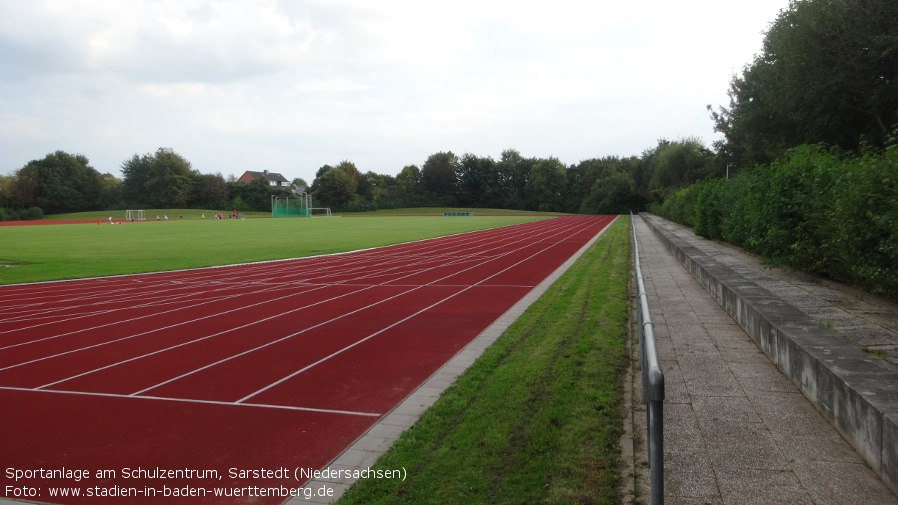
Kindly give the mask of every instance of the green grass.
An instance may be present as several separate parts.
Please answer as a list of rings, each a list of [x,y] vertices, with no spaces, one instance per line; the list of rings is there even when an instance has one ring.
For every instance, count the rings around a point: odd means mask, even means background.
[[[145,216],[147,220],[155,220],[157,215],[161,218],[166,215],[171,219],[176,220],[182,217],[186,220],[201,220],[204,215],[206,219],[211,219],[214,214],[221,213],[229,216],[231,209],[219,209],[215,210],[203,209],[145,209]],[[46,221],[59,220],[100,220],[105,222],[109,216],[118,221],[124,221],[126,218],[126,210],[104,210],[102,211],[94,211],[74,213],[45,215],[42,219]],[[271,217],[271,212],[247,212],[242,211],[240,212],[250,218],[263,217]]]
[[[190,219],[156,222],[154,209],[152,221],[116,225],[100,224],[21,226],[0,226],[0,284],[18,283],[181,269],[343,252],[519,223],[544,218],[531,216],[503,216],[467,218],[401,217],[282,219],[211,220]],[[83,214],[75,214],[66,219],[82,219]]]
[[[627,218],[621,218],[536,302],[497,340],[379,460],[374,468],[388,469],[407,468],[407,480],[370,479],[358,482],[340,499],[340,504],[554,503],[613,504],[621,502],[619,479],[622,385],[627,357],[626,345],[628,302],[629,235]]]

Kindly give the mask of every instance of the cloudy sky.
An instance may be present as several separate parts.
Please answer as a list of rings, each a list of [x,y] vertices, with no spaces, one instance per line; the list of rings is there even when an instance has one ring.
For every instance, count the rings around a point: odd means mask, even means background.
[[[7,174],[56,150],[86,155],[96,169],[118,175],[123,160],[170,146],[202,172],[240,175],[246,170],[270,170],[311,182],[318,167],[349,159],[361,170],[393,175],[410,163],[421,166],[429,155],[443,150],[498,158],[504,149],[515,149],[528,158],[554,156],[567,165],[592,157],[638,155],[662,138],[700,137],[709,145],[716,137],[704,106],[726,104],[728,82],[761,48],[763,32],[789,0],[724,1],[720,0],[555,0],[547,3],[524,0],[454,0],[450,3],[407,0],[0,0],[0,173]]]

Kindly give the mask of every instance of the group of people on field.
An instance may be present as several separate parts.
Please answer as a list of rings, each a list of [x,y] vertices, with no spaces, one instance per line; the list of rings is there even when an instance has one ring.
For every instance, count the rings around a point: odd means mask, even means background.
[[[231,219],[244,219],[245,217],[244,215],[240,214],[235,210],[232,210],[229,217]],[[212,215],[215,220],[224,220],[224,214],[222,213]],[[205,214],[203,214],[201,219],[205,220]]]

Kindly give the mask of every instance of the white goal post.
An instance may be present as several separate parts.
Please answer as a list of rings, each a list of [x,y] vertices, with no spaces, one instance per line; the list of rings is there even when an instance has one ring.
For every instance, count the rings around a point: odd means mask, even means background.
[[[327,208],[309,208],[310,213],[310,217],[332,217],[331,210],[328,206]]]
[[[135,220],[140,221],[145,221],[145,215],[144,210],[140,209],[141,210],[126,210],[126,221],[133,221]]]

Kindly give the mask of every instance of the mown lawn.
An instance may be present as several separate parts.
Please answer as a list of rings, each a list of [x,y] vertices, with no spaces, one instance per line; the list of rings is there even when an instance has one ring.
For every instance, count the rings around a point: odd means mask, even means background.
[[[315,218],[223,220],[191,219],[156,222],[154,210],[152,221],[116,224],[82,224],[0,227],[0,284],[5,284],[170,270],[299,257],[342,252],[526,222],[546,217],[522,216],[501,216],[464,218],[422,217]]]

